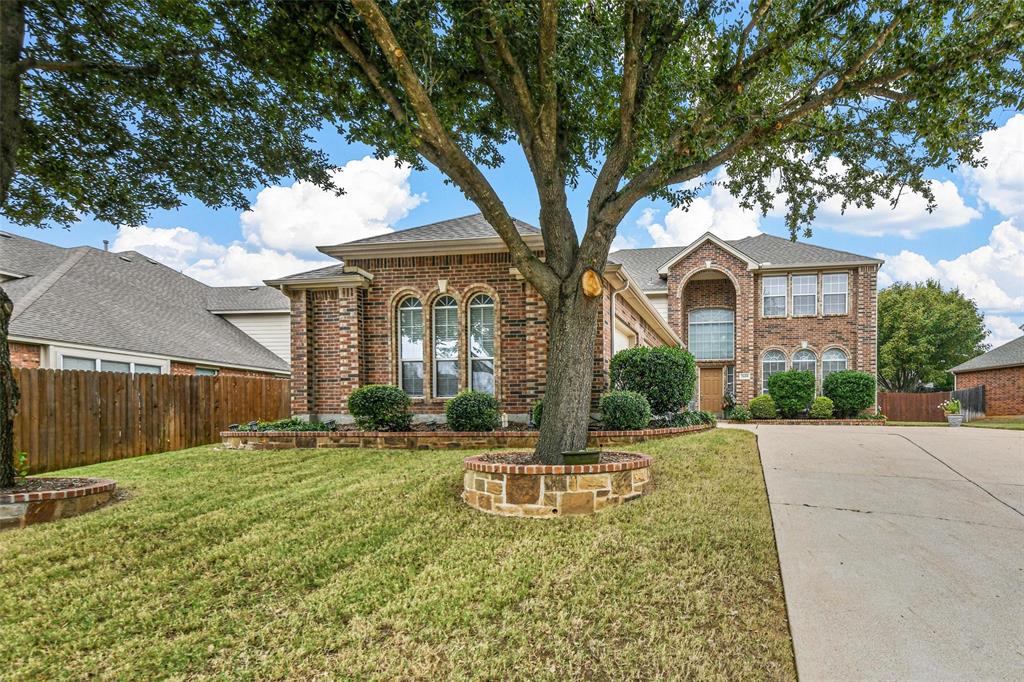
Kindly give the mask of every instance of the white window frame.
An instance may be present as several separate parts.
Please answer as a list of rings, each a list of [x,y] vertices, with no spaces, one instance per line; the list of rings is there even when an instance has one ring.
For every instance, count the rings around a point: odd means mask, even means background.
[[[849,369],[849,354],[841,348],[835,347],[826,349],[822,354],[821,363],[821,379],[823,383],[828,374],[840,371],[845,371]],[[843,358],[843,365],[842,369],[832,369],[826,373],[826,363],[834,363],[838,360],[828,358],[828,354],[841,354]]]
[[[817,381],[818,372],[817,367],[818,356],[812,350],[803,348],[793,352],[790,358],[790,368],[793,370],[798,370],[797,365],[798,362],[807,362],[805,361],[799,361],[796,357],[802,354],[810,354],[812,367],[810,370],[805,369],[801,369],[798,371],[811,371]]]
[[[450,398],[457,395],[460,383],[459,350],[460,335],[458,320],[458,302],[451,295],[442,295],[435,300],[432,306],[431,323],[432,366],[432,376],[433,396],[441,398]],[[455,345],[455,357],[438,360],[437,354],[438,346],[437,323],[437,312],[438,308],[450,309],[454,311],[456,317],[454,341]],[[454,393],[442,394],[438,389],[438,373],[437,369],[440,362],[454,363],[456,384]],[[450,301],[450,304],[440,305],[443,301]]]
[[[812,317],[817,316],[818,310],[818,274],[796,273],[791,276],[792,305],[791,306],[793,317]],[[814,302],[812,312],[798,312],[797,305],[797,297],[812,297]],[[813,284],[813,292],[796,293],[798,284],[797,279],[809,279]]]
[[[101,371],[101,361],[129,363],[130,373],[135,374],[135,364],[160,367],[160,374],[170,374],[170,360],[162,358],[123,354],[96,348],[52,345],[44,353],[46,360],[45,367],[63,370],[63,356],[70,356],[94,361],[94,371]]]
[[[425,390],[422,385],[419,393],[413,394],[406,391],[403,368],[406,363],[419,363],[421,367],[421,377],[423,377],[424,355],[424,348],[426,341],[426,334],[421,332],[420,351],[419,359],[405,360],[403,356],[402,329],[402,310],[420,310],[420,328],[424,327],[424,314],[422,300],[416,296],[411,295],[401,298],[396,307],[396,327],[395,331],[397,348],[397,385],[412,398],[423,398]],[[409,301],[415,301],[416,305],[403,308]]]
[[[688,312],[687,317],[687,346],[690,351],[698,361],[730,361],[735,360],[735,310],[728,308],[698,308]],[[703,325],[721,325],[724,324],[732,324],[732,333],[730,347],[730,355],[723,357],[702,358],[698,357],[694,351],[693,327]],[[694,315],[709,311],[727,311],[732,314],[732,319],[728,322],[718,320],[693,322]]]
[[[777,354],[782,356],[782,370],[773,370],[772,374],[782,371],[787,371],[788,367],[788,357],[784,351],[777,349],[769,349],[762,355],[760,364],[761,382],[761,395],[768,394],[768,380],[769,376],[765,370],[765,366],[768,361],[769,354]],[[777,364],[778,360],[773,360],[772,363]]]
[[[762,301],[762,318],[784,318],[788,316],[789,309],[788,302],[788,275],[767,275],[761,277]],[[783,304],[783,310],[781,314],[766,314],[766,301],[770,298],[775,299],[782,298]],[[781,294],[777,293],[768,294],[767,291],[769,280],[781,280],[783,290]]]
[[[849,272],[828,272],[822,274],[822,314],[825,316],[843,316],[849,314]],[[831,292],[827,291],[827,281],[829,277],[835,277],[837,276],[842,277],[845,284],[845,289],[841,292]],[[838,296],[843,295],[843,312],[829,312],[827,302],[829,296]]]
[[[220,369],[215,367],[201,366],[196,366],[195,371],[195,376],[218,376]],[[201,370],[207,373],[200,374],[200,370]]]
[[[498,328],[497,307],[494,297],[489,294],[481,292],[475,294],[470,298],[467,308],[467,322],[466,326],[467,344],[467,354],[468,371],[467,384],[470,389],[475,391],[479,390],[474,383],[474,374],[473,367],[475,361],[490,361],[492,370],[492,389],[490,393],[494,396],[497,392],[497,367],[495,358],[498,335]],[[492,308],[492,352],[490,356],[474,355],[472,336],[473,313],[474,309],[483,309]],[[488,303],[476,303],[480,298],[486,298]]]

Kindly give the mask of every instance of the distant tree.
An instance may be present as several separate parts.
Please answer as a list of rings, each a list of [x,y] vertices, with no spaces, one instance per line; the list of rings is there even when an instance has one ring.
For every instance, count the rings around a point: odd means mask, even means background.
[[[917,284],[897,283],[881,291],[878,296],[878,373],[880,386],[887,391],[916,391],[931,383],[938,389],[947,390],[953,386],[949,369],[986,351],[989,347],[983,343],[986,335],[982,315],[974,301],[966,297],[957,289],[943,290],[938,282],[931,280]]]

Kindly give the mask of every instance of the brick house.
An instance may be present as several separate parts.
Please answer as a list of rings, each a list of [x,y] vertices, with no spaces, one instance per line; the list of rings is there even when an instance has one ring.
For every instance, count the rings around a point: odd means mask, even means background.
[[[546,324],[544,301],[517,272],[502,241],[479,214],[321,248],[341,263],[267,282],[290,297],[292,314],[292,412],[298,415],[346,419],[346,399],[353,389],[367,383],[394,383],[409,392],[420,419],[442,415],[446,399],[468,387],[494,393],[510,420],[526,420],[532,402],[544,395]],[[612,254],[604,273],[605,291],[594,356],[593,405],[608,386],[608,364],[616,351],[636,345],[684,345],[696,356],[700,376],[693,406],[719,412],[724,392],[733,392],[741,403],[760,393],[770,373],[792,368],[813,370],[819,380],[830,371],[852,368],[874,373],[876,357],[876,278],[880,260],[764,235],[728,242],[707,233],[686,247],[623,250]],[[525,242],[542,256],[543,242],[539,229],[517,221]]]
[[[954,376],[954,390],[985,386],[985,416],[1003,416],[1024,415],[1024,335],[950,369]]]

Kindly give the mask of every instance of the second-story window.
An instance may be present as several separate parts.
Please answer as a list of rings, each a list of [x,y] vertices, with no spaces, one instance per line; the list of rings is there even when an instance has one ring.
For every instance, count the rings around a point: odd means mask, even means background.
[[[472,390],[494,394],[494,358],[495,328],[494,303],[492,298],[485,294],[477,294],[469,303],[469,368]]]
[[[770,276],[762,278],[762,288],[763,306],[762,313],[764,317],[785,317],[787,313],[787,307],[786,303],[787,295],[787,278],[784,274],[783,276]]]
[[[434,394],[439,397],[451,397],[458,393],[459,384],[458,361],[458,338],[457,305],[455,299],[450,296],[443,296],[435,300],[432,319],[433,330]]]
[[[813,316],[817,314],[817,274],[811,274],[807,275],[793,275],[792,282],[793,316]]]
[[[823,275],[823,314],[828,315],[842,315],[847,314],[848,306],[848,273],[830,273]]]
[[[411,297],[403,300],[398,309],[398,337],[399,385],[409,396],[423,396],[423,344],[424,340],[423,309],[419,299]]]

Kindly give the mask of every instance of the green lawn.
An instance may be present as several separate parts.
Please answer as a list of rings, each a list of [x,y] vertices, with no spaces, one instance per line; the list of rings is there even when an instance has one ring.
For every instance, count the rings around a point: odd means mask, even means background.
[[[1024,430],[1024,416],[1018,415],[1017,416],[991,417],[964,423],[963,426],[982,428],[989,428],[1015,430]]]
[[[115,678],[578,679],[794,679],[795,673],[768,506],[753,436],[739,430],[720,430],[633,447],[655,456],[655,491],[646,498],[592,517],[540,521],[492,517],[470,509],[460,502],[462,452],[333,450],[254,453],[226,451],[210,446],[67,471],[116,478],[131,498],[85,516],[0,534],[0,668],[19,679]]]

